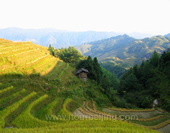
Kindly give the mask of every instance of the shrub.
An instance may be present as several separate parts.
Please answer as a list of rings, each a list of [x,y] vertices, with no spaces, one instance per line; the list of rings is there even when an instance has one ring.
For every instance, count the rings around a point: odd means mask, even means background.
[[[40,77],[40,73],[32,73],[34,74],[30,74],[30,78],[35,78]]]

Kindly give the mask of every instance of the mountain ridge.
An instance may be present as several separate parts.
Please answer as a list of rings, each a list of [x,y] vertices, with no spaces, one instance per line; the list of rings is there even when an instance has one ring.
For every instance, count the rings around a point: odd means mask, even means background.
[[[113,32],[97,31],[84,31],[78,32],[80,31],[75,31],[59,30],[51,28],[37,29],[25,29],[13,27],[9,27],[9,28],[0,29],[0,38],[2,38],[14,41],[31,41],[34,43],[44,46],[48,47],[50,43],[53,47],[58,48],[72,46],[77,46],[85,43],[99,40],[108,38],[119,35],[126,34],[124,33]],[[154,35],[142,33],[132,32],[133,33],[128,33],[128,35],[139,39],[152,36]]]
[[[42,29],[24,29],[12,27],[13,28],[10,28],[0,29],[0,38],[2,38],[14,41],[31,41],[34,43],[44,46],[48,47],[49,45],[50,44],[56,48],[66,47],[71,46],[75,46],[83,43],[86,42],[94,41],[107,38],[113,36],[118,35],[118,33],[114,32],[100,32],[92,31],[76,32],[70,31],[58,30],[50,28]]]
[[[131,66],[135,65],[136,63],[139,64],[140,64],[143,59],[148,59],[155,50],[159,53],[161,53],[170,47],[170,37],[165,37],[160,35],[154,36],[150,38],[138,39],[133,38],[125,34],[123,35],[121,35],[114,37],[93,42],[91,42],[87,44],[76,46],[76,49],[86,56],[91,55],[89,56],[95,57],[95,56],[100,60],[98,61],[103,61],[108,60],[117,62],[119,64],[123,64],[125,63]]]

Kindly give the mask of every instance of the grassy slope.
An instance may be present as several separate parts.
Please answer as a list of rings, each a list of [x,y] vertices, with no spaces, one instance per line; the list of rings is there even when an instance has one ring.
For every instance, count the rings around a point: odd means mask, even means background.
[[[77,121],[64,120],[64,121],[58,119],[60,118],[69,119],[74,118],[68,110],[73,110],[72,108],[82,107],[84,99],[86,101],[82,88],[92,85],[92,82],[87,83],[83,83],[74,75],[75,69],[58,59],[50,55],[47,48],[27,42],[14,42],[2,39],[0,39],[0,96],[0,102],[3,106],[0,109],[0,132],[60,132],[64,131],[73,132],[94,132],[98,131],[100,132],[104,131],[127,132],[157,132],[152,130],[137,126],[124,122],[116,121],[113,125],[113,120],[107,120],[103,122],[99,120],[85,120],[83,121],[78,119]],[[8,126],[14,126],[21,129],[2,129]],[[94,89],[95,95],[96,93],[100,99],[101,94],[99,90]],[[48,117],[45,120],[44,116],[48,116],[52,117],[50,121]],[[68,109],[66,104],[71,104]],[[69,99],[66,97],[70,97]]]

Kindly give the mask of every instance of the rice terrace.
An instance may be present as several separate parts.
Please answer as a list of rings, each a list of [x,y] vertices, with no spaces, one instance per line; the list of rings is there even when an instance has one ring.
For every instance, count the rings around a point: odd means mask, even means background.
[[[49,48],[28,42],[15,42],[1,38],[0,41],[0,133],[42,133],[46,132],[53,133],[62,133],[66,132],[75,133],[107,132],[124,133],[155,133],[159,132],[166,133],[170,133],[170,117],[169,112],[158,107],[154,108],[147,108],[143,109],[139,108],[135,108],[131,109],[127,108],[119,108],[115,106],[110,102],[108,94],[103,91],[102,87],[104,88],[107,83],[99,85],[99,79],[93,80],[87,79],[87,82],[80,79],[75,75],[77,70],[76,66],[77,62],[71,63],[67,62],[65,57],[62,61],[61,56],[53,56]],[[103,82],[106,82],[107,78],[103,76]],[[87,77],[91,74],[90,70]],[[60,52],[61,48],[57,50]]]

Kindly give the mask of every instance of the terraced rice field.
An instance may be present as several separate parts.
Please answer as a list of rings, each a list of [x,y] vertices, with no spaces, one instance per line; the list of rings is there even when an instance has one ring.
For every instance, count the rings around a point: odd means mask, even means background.
[[[1,94],[5,93],[9,93],[8,97],[4,100],[6,104],[5,108],[0,110],[0,132],[6,133],[15,132],[101,132],[105,131],[110,132],[137,132],[135,131],[143,132],[156,132],[156,131],[145,128],[139,126],[135,126],[126,122],[119,121],[107,120],[101,121],[100,119],[96,120],[85,119],[81,119],[81,117],[77,117],[67,110],[67,105],[72,103],[70,102],[73,100],[69,98],[63,99],[62,105],[57,114],[56,113],[52,111],[56,108],[55,107],[59,102],[62,98],[57,96],[56,97],[52,99],[49,95],[45,94],[40,95],[36,92],[32,92],[29,90],[22,89],[17,93],[13,92],[13,89],[15,89],[15,86],[10,86],[10,84],[2,84],[0,85],[1,89],[0,90]],[[39,112],[40,116],[35,116],[36,112],[34,112],[35,110]],[[9,102],[12,95],[14,99],[12,103]],[[44,105],[40,106],[45,100],[49,101]],[[39,108],[35,106],[39,106],[41,107]],[[6,127],[12,127],[10,128],[6,129],[8,128]],[[19,94],[24,94],[25,95],[21,95]],[[15,112],[15,116],[13,116],[14,114]],[[46,117],[45,119],[42,117]],[[11,128],[14,127],[16,128]]]
[[[146,128],[148,128],[152,129],[166,133],[170,133],[170,129],[168,128],[170,125],[170,117],[169,113],[165,112],[163,113],[155,109],[136,110],[121,109],[117,108],[107,109],[106,108],[101,111],[95,109],[95,105],[93,101],[90,109],[89,107],[89,103],[85,101],[84,105],[84,109],[82,108],[78,108],[74,113],[74,114],[84,118],[91,118],[95,117],[101,119],[110,119],[122,121],[127,121],[125,122],[131,123],[135,125],[140,125]],[[138,115],[140,113],[144,114],[142,115],[151,116],[148,118],[139,118]],[[138,114],[134,113],[137,112]],[[122,112],[124,113],[119,113]]]
[[[44,74],[48,73],[49,71],[53,69],[53,68],[60,60],[50,55],[48,49],[45,47],[40,46],[35,44],[33,44],[30,42],[12,42],[7,40],[1,39],[0,40],[0,47],[1,45],[0,52],[0,74],[18,73],[23,74],[39,73],[43,75]],[[52,62],[50,65],[48,61]]]
[[[169,119],[164,118],[169,115],[156,110],[150,110],[151,114],[145,118],[141,116],[139,120],[133,120],[131,121],[121,117],[118,111],[115,114],[114,110],[110,110],[110,112],[97,110],[94,103],[91,104],[85,100],[83,105],[76,105],[77,109],[70,111],[70,106],[72,106],[74,101],[69,96],[65,97],[59,93],[60,91],[76,89],[77,87],[82,86],[81,82],[75,75],[75,70],[68,64],[50,55],[47,48],[28,42],[14,42],[0,38],[0,132],[5,133],[23,133],[27,132],[36,133],[53,132],[57,133],[64,132],[72,132],[76,133],[83,132],[85,133],[90,132],[106,132],[139,133],[155,133],[158,131],[167,132],[167,126],[169,126]],[[146,123],[146,121],[153,123]],[[149,112],[145,112],[146,115]],[[137,112],[141,113],[142,111]]]
[[[74,69],[64,62],[58,58],[56,58],[49,53],[48,48],[34,44],[30,42],[13,42],[8,40],[2,39],[0,39],[0,75],[17,74],[27,75],[34,74],[38,74],[47,78],[50,80],[56,80],[58,79],[65,82],[70,79],[69,77],[75,78],[74,74],[71,72],[75,70]]]

